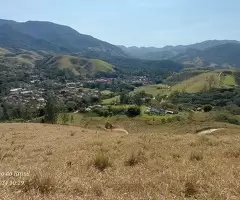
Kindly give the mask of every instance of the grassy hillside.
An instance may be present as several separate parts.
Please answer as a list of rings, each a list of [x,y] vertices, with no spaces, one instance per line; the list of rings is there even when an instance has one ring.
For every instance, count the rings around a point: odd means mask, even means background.
[[[122,132],[109,132],[98,130],[67,126],[36,124],[1,124],[0,134],[1,154],[1,173],[14,172],[22,172],[23,176],[2,176],[0,180],[7,184],[0,184],[0,195],[2,199],[36,200],[59,199],[104,199],[108,200],[133,199],[143,200],[148,199],[206,199],[210,200],[221,199],[236,199],[240,196],[239,185],[240,175],[239,171],[240,139],[239,130],[234,127],[227,127],[210,135],[200,136],[196,134],[197,128],[202,129],[206,127],[202,124],[197,126],[173,124],[168,127],[160,126],[155,130],[149,125],[149,131],[142,131],[140,126],[132,122],[132,128],[137,127],[139,131],[130,131],[129,136]],[[19,182],[19,185],[12,185],[12,181]]]
[[[6,63],[10,66],[28,66],[33,67],[35,64],[37,60],[43,59],[43,56],[42,56],[37,53],[32,51],[28,51],[26,50],[20,49],[15,52],[12,52],[6,49],[0,48],[0,59],[2,63]]]
[[[112,103],[113,102],[118,101],[119,103],[120,99],[120,96],[116,96],[108,99],[104,99],[102,102],[102,104],[107,105]]]
[[[73,74],[77,76],[79,75],[86,76],[86,75],[93,76],[99,73],[114,73],[115,71],[113,66],[108,63],[98,59],[90,59],[82,58],[71,56],[56,56],[58,57],[54,57],[50,60],[49,60],[47,64],[56,67],[60,69],[66,69],[70,70]]]
[[[169,91],[169,86],[167,85],[161,84],[157,84],[155,85],[148,85],[136,88],[134,91],[135,92],[139,92],[144,91],[148,94],[150,94],[154,96],[155,96],[160,93],[162,94],[163,93],[168,93]]]
[[[202,71],[198,71],[194,70],[191,72],[188,71],[184,72],[176,73],[172,75],[168,78],[166,79],[166,83],[168,83],[173,86],[170,86],[162,84],[152,85],[148,85],[136,88],[134,91],[135,92],[145,91],[146,93],[151,94],[155,96],[158,94],[169,94],[174,91],[185,92],[193,93],[202,91],[203,90],[207,90],[210,88],[218,88],[233,87],[238,85],[235,79],[236,79],[233,73],[235,71],[231,70],[226,70]]]
[[[3,55],[11,53],[11,52],[3,48],[0,48],[0,56]]]
[[[192,93],[202,91],[200,90],[208,89],[210,86],[210,84],[212,88],[216,88],[221,86],[220,83],[220,75],[221,71],[215,70],[217,71],[206,72],[188,79],[177,84],[171,87],[172,91],[183,91]]]
[[[0,19],[0,46],[14,48],[22,48],[30,50],[43,50],[51,52],[62,53],[79,52],[83,53],[88,52],[92,52],[96,54],[103,54],[115,56],[126,56],[126,54],[118,47],[103,41],[99,40],[88,35],[84,35],[79,33],[75,30],[70,27],[49,22],[34,21],[22,22],[21,23],[13,21]]]
[[[114,66],[102,60],[98,59],[90,59],[90,60],[92,63],[93,70],[97,72],[104,72],[111,73],[115,71],[113,67]]]
[[[236,81],[236,78],[234,74],[235,71],[233,70],[231,71],[227,71],[222,73],[221,76],[221,83],[223,86],[230,87],[236,86],[238,85]]]

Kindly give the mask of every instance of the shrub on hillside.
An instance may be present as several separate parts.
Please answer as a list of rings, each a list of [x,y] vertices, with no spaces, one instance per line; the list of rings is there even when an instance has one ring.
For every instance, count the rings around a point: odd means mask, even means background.
[[[216,121],[225,122],[232,124],[240,125],[240,124],[239,120],[224,113],[219,113],[221,114],[217,114],[216,113],[215,118]]]
[[[197,152],[193,151],[195,152],[191,152],[189,160],[190,159],[192,161],[199,161],[203,160],[203,156],[202,152]]]
[[[97,154],[93,162],[94,167],[101,171],[103,171],[107,168],[112,166],[111,161],[110,163],[109,157],[102,152],[101,152]]]
[[[125,114],[126,110],[125,108],[120,108],[122,107],[116,108],[114,107],[110,107],[108,108],[109,112],[110,112],[114,115],[121,115]]]
[[[210,105],[205,105],[203,108],[204,112],[210,112],[212,110],[212,106]]]
[[[126,113],[128,117],[135,117],[141,114],[141,112],[140,107],[130,107],[128,108]]]
[[[230,105],[225,108],[232,114],[235,115],[240,115],[240,107],[239,106],[232,104],[234,105]]]
[[[132,154],[126,159],[125,164],[127,166],[134,166],[146,160],[146,158],[143,151],[141,150],[138,151],[130,153]]]
[[[56,187],[56,183],[54,179],[52,177],[48,176],[44,176],[37,174],[36,175],[25,181],[23,185],[19,185],[19,189],[23,192],[29,192],[33,190],[40,192],[42,194],[47,194],[51,192],[55,191]]]

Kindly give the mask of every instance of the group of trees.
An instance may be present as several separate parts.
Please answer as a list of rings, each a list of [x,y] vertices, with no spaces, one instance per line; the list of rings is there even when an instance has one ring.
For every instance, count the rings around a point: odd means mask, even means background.
[[[94,89],[105,90],[109,90],[116,93],[124,91],[133,91],[135,89],[136,85],[134,84],[128,84],[124,83],[119,80],[114,80],[110,83],[84,83],[83,87],[86,88]],[[137,86],[139,86],[138,84]]]
[[[101,102],[101,98],[98,96],[88,96],[80,98],[79,98],[75,96],[72,96],[74,97],[70,98],[64,102],[66,108],[68,112],[72,112],[77,110],[81,110],[86,108],[92,105],[100,104]]]
[[[17,104],[19,105],[11,104],[6,102],[2,102],[0,105],[0,121],[6,121],[17,120],[24,121],[31,120],[39,118],[41,118],[41,122],[54,123],[57,121],[58,114],[61,112],[66,112],[66,106],[58,101],[57,100],[56,98],[52,97],[48,97],[45,107],[38,108],[36,105],[32,104]]]
[[[0,120],[3,121],[10,121],[14,119],[25,120],[30,120],[33,118],[35,118],[40,117],[45,115],[45,110],[36,108],[34,105],[17,105],[4,102],[5,103],[1,103],[0,108]]]
[[[141,114],[141,110],[139,106],[132,106],[125,108],[127,107],[113,107],[109,106],[109,107],[105,109],[99,108],[93,110],[93,112],[97,114],[102,117],[108,117],[116,115],[127,115],[129,117],[135,117]]]
[[[180,104],[192,107],[195,107],[207,105],[211,105],[217,107],[225,107],[229,105],[235,105],[236,107],[240,107],[240,89],[235,88],[232,88],[228,89],[212,89],[208,91],[204,91],[197,93],[192,93],[194,94],[188,93],[182,93],[176,92],[172,95],[170,99],[173,104]]]

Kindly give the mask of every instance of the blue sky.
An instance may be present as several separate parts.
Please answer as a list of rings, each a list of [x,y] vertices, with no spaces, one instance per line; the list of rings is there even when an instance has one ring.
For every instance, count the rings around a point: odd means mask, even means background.
[[[143,0],[50,0],[8,0],[1,2],[0,9],[0,18],[5,19],[10,19],[18,21],[26,21],[30,20],[49,21],[70,26],[81,33],[87,34],[108,42],[115,44],[122,44],[128,46],[152,46],[161,47],[167,45],[189,44],[211,39],[233,39],[240,40],[240,0]]]

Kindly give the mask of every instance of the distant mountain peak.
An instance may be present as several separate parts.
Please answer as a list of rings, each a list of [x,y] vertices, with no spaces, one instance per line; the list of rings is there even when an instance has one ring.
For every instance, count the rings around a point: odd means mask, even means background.
[[[134,57],[145,59],[159,60],[164,59],[174,59],[179,56],[182,58],[187,56],[185,55],[191,52],[191,54],[197,54],[196,52],[202,51],[219,46],[227,44],[240,44],[240,42],[236,40],[207,40],[205,41],[188,45],[179,45],[175,46],[169,45],[162,47],[164,48],[148,47],[143,48],[141,47],[128,47],[130,48],[125,47],[121,47],[123,51],[124,51]]]
[[[109,43],[99,40],[91,36],[87,35],[81,34],[75,30],[70,27],[63,25],[56,24],[51,22],[39,21],[33,21],[21,22],[21,23],[9,20],[4,20],[0,19],[0,31],[3,27],[2,26],[6,25],[11,26],[12,30],[11,32],[14,32],[14,38],[12,34],[6,35],[0,35],[0,46],[7,48],[11,48],[13,47],[20,48],[24,48],[34,50],[47,50],[59,53],[60,52],[64,53],[73,52],[86,53],[90,49],[94,52],[100,55],[105,54],[116,56],[122,56],[126,57],[127,55],[118,47]],[[52,45],[46,45],[50,43]]]

